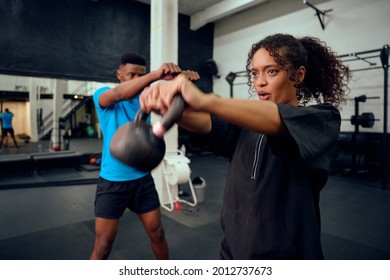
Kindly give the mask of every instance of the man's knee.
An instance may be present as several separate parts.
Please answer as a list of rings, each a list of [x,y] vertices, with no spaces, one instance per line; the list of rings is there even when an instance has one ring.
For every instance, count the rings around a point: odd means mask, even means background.
[[[99,256],[99,258],[104,259],[108,258],[109,255],[111,251],[113,243],[113,240],[103,239],[97,239],[95,243],[95,247],[94,250],[97,256]]]
[[[161,224],[159,225],[158,225],[149,229],[148,232],[148,233],[150,237],[153,242],[160,242],[164,240],[165,240],[165,232]]]

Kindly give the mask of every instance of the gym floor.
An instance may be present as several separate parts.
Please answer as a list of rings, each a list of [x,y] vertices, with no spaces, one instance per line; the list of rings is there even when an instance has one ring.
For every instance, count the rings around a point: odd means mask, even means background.
[[[96,179],[99,173],[98,168],[82,168],[78,170],[71,168],[62,168],[36,174],[20,175],[3,175],[0,179],[0,260],[81,260],[88,259],[93,247],[94,237],[94,218],[93,205]],[[337,174],[331,175],[321,195],[322,242],[325,258],[331,260],[390,260],[390,191],[381,189],[381,182]],[[225,178],[229,164],[227,160],[213,155],[190,155],[191,177],[201,176],[205,179],[206,187],[205,201],[193,207],[182,203],[180,211],[169,212],[163,209],[163,222],[170,250],[171,259],[180,260],[217,260],[222,233],[219,222]],[[110,258],[114,260],[125,259],[145,260],[154,259],[148,239],[136,215],[127,211],[121,220],[118,234]],[[100,139],[71,139],[70,149],[86,154],[100,153],[101,143]],[[11,147],[0,152],[0,157],[10,154],[35,153],[38,147],[32,143],[22,144],[18,152]],[[187,193],[189,185],[181,185],[180,189]],[[49,143],[42,143],[46,148]]]

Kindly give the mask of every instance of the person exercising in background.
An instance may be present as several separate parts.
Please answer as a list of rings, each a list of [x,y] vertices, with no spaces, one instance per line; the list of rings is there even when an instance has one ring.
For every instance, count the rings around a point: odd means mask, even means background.
[[[10,112],[8,108],[6,108],[4,113],[2,113],[1,112],[0,117],[2,121],[2,133],[0,143],[0,149],[2,149],[4,138],[8,137],[8,133],[9,133],[12,139],[17,150],[19,149],[19,147],[15,138],[14,131],[12,124],[12,120],[14,116],[15,115],[11,112]]]
[[[324,259],[321,244],[320,210],[319,206],[320,192],[327,181],[329,168],[336,151],[341,122],[340,114],[338,109],[345,98],[350,78],[349,71],[328,47],[317,38],[307,36],[299,38],[286,34],[276,34],[267,37],[253,44],[249,52],[246,64],[246,70],[250,95],[256,96],[258,100],[244,100],[220,98],[213,94],[205,94],[183,75],[179,75],[173,80],[146,88],[140,96],[141,108],[146,112],[153,111],[163,115],[169,106],[174,95],[181,94],[188,106],[177,124],[191,131],[205,134],[207,145],[203,148],[230,158],[230,167],[226,181],[221,220],[224,237],[221,244],[220,259]]]
[[[168,247],[161,220],[160,205],[158,194],[155,188],[154,180],[149,172],[142,172],[124,164],[110,154],[110,142],[115,132],[121,125],[133,121],[139,108],[139,95],[145,87],[158,80],[169,80],[183,71],[178,66],[172,63],[164,63],[159,69],[146,73],[146,60],[138,54],[132,53],[127,53],[122,56],[116,75],[120,82],[115,88],[103,87],[94,92],[93,99],[103,136],[102,160],[100,174],[97,185],[95,204],[95,243],[90,259],[108,259],[118,228],[119,219],[127,208],[138,215],[151,241],[151,246],[156,259],[169,259]],[[199,75],[192,71],[184,71],[184,75],[193,81],[199,79]]]

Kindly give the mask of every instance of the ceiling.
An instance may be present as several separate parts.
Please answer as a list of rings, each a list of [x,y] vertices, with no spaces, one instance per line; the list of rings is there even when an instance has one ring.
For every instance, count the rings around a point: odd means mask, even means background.
[[[190,16],[190,27],[192,30],[196,30],[209,23],[218,21],[263,4],[268,3],[273,1],[278,2],[278,5],[288,8],[294,6],[294,11],[298,8],[301,9],[305,8],[304,5],[309,6],[315,10],[317,16],[320,20],[322,25],[322,19],[327,11],[322,11],[318,9],[312,4],[305,0],[302,2],[298,0],[277,0],[279,1],[271,0],[177,0],[179,13]],[[150,5],[153,0],[138,0],[135,1]],[[328,0],[309,0],[318,3],[330,1]],[[153,1],[163,1],[161,0],[155,0]]]
[[[272,0],[205,0],[178,0],[178,7],[179,13],[190,16],[191,18],[191,29],[196,30],[208,23],[216,21],[247,9],[261,4],[262,3],[272,1]],[[145,4],[151,4],[151,0],[135,0]]]
[[[178,5],[179,13],[184,14],[190,16],[206,9],[209,7],[221,2],[226,1],[224,0],[178,0]],[[150,4],[152,0],[136,0],[136,1],[151,5]]]

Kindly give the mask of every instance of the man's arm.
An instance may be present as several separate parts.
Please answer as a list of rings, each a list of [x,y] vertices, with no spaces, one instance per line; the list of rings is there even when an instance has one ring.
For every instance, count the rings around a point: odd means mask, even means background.
[[[104,108],[108,107],[122,100],[128,99],[132,99],[134,97],[144,88],[153,82],[157,80],[155,77],[153,71],[141,77],[136,79],[123,82],[119,84],[115,87],[108,90],[101,94],[99,101],[99,105]]]
[[[150,72],[138,78],[123,82],[119,84],[115,87],[104,92],[99,98],[99,103],[101,107],[105,108],[117,103],[122,100],[131,99],[141,92],[145,87],[158,80],[162,79],[169,80],[181,72],[181,69],[176,65],[172,63],[164,63],[159,69]]]

